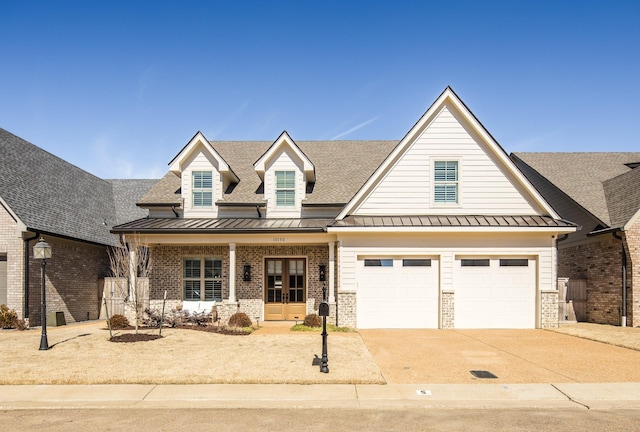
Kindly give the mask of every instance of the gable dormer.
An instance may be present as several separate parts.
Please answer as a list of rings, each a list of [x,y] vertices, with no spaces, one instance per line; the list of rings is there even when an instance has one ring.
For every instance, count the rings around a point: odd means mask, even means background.
[[[222,198],[224,192],[231,184],[238,183],[239,179],[227,163],[199,130],[194,136],[173,160],[169,164],[170,171],[181,177],[181,192],[184,203],[184,217],[217,217],[218,212],[216,202]]]
[[[264,197],[267,202],[267,217],[301,217],[301,202],[305,197],[307,185],[315,183],[315,166],[293,140],[285,130],[269,148],[254,164],[254,169],[263,182],[264,186]]]

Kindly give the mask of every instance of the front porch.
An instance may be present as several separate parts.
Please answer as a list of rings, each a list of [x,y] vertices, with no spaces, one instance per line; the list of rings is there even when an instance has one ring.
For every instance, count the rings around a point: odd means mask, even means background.
[[[322,297],[323,286],[326,287],[331,313],[328,321],[337,323],[335,292],[336,281],[335,256],[335,242],[315,244],[289,244],[277,245],[241,244],[232,242],[227,244],[205,245],[177,245],[155,244],[150,246],[153,268],[149,280],[149,303],[151,308],[161,309],[165,291],[167,295],[166,310],[185,307],[190,310],[199,304],[215,304],[219,319],[224,322],[235,312],[245,312],[253,321],[302,321],[307,314],[317,313]]]

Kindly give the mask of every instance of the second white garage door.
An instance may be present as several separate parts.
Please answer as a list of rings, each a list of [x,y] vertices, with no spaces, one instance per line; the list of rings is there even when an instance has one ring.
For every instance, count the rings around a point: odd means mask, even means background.
[[[357,327],[362,329],[369,328],[438,328],[439,297],[438,292],[438,260],[430,258],[397,258],[359,258],[357,272]]]
[[[498,259],[456,259],[454,275],[455,305],[455,328],[535,328],[536,304],[536,261],[532,259],[507,258]]]

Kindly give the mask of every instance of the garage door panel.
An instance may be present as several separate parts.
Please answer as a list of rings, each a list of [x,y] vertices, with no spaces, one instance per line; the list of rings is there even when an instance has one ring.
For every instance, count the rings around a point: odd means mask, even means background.
[[[457,267],[454,273],[455,307],[455,327],[460,328],[535,328],[535,297],[536,289],[535,260],[528,260],[528,266],[513,266],[507,267],[499,265],[499,260],[491,259],[489,267],[464,267],[460,265],[460,260],[457,260]]]
[[[365,267],[363,259],[358,260],[357,311],[357,328],[438,328],[438,270],[437,261],[431,260],[431,266],[418,266],[404,267],[401,258],[393,258],[393,267]]]

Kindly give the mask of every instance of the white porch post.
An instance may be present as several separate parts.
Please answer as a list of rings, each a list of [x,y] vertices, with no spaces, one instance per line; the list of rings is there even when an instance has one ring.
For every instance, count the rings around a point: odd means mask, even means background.
[[[236,301],[235,272],[236,263],[235,250],[235,243],[229,243],[229,297],[228,301],[231,303]]]
[[[331,241],[332,242],[328,242],[329,246],[329,272],[328,276],[329,280],[329,303],[335,303],[335,254],[334,255],[335,242]]]

